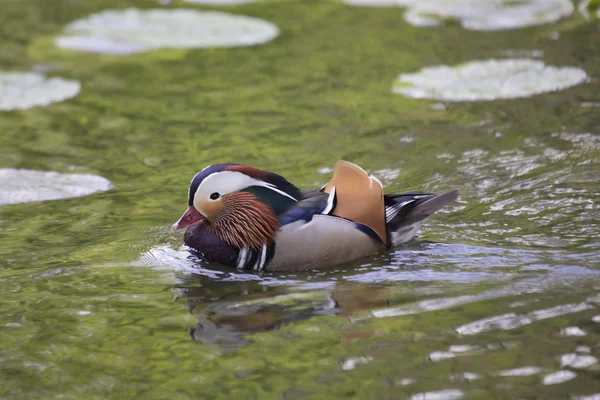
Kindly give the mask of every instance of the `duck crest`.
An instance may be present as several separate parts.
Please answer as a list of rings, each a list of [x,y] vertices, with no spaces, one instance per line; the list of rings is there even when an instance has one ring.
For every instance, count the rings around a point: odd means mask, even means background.
[[[291,199],[297,201],[301,200],[303,196],[300,190],[286,179],[278,174],[261,170],[250,166],[239,164],[232,164],[224,169],[224,171],[240,172],[254,179],[267,183],[272,191],[278,192]]]
[[[215,173],[220,172],[228,168],[236,167],[241,165],[240,164],[226,163],[221,163],[208,166],[199,172],[193,177],[188,190],[188,202],[189,206],[193,205],[194,196],[198,188],[203,181],[209,176]]]
[[[322,189],[326,193],[334,193],[336,204],[331,214],[366,226],[375,232],[384,246],[389,247],[386,222],[383,186],[379,180],[355,164],[344,161],[339,161],[335,164],[332,180]]]
[[[240,172],[246,175],[258,180],[267,181],[269,174],[265,171],[252,167],[246,165],[238,164],[231,164],[223,169],[225,171],[229,171]]]

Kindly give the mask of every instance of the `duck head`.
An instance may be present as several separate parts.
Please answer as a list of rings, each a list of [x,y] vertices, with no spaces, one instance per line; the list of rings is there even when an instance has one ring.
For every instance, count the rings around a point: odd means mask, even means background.
[[[231,245],[238,248],[249,247],[256,248],[272,244],[277,230],[277,216],[284,212],[297,202],[302,196],[299,189],[279,175],[240,164],[217,164],[205,168],[193,177],[188,192],[188,208],[182,216],[172,227],[172,231],[202,221],[206,226],[206,230]]]

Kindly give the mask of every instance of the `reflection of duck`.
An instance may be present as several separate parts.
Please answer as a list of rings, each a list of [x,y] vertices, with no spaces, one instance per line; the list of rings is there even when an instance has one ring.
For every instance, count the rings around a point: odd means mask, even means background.
[[[331,181],[320,190],[302,192],[281,176],[239,164],[219,164],[207,167],[194,176],[189,189],[189,207],[173,229],[188,226],[184,239],[185,243],[208,258],[224,264],[244,269],[279,271],[302,270],[325,268],[354,260],[411,240],[416,234],[419,227],[434,213],[456,199],[459,191],[454,190],[441,195],[414,192],[395,195],[384,195],[381,182],[354,164],[338,161]]]
[[[333,315],[348,316],[357,312],[388,306],[388,291],[385,286],[338,281],[322,282],[320,289],[306,290],[294,290],[288,286],[280,285],[267,286],[264,281],[232,281],[233,274],[220,280],[210,276],[194,275],[185,276],[176,287],[181,293],[180,298],[185,300],[186,306],[200,323],[189,331],[192,339],[208,344],[217,345],[223,350],[232,349],[248,344],[247,335],[279,328],[286,325],[323,315]],[[370,337],[378,333],[349,330],[340,334],[343,341],[364,337]]]
[[[383,285],[377,286],[370,284],[361,284],[349,282],[338,282],[333,288],[332,295],[340,309],[339,316],[349,316],[361,311],[375,309],[385,307],[389,305],[389,294]]]
[[[176,287],[180,293],[179,298],[185,299],[186,307],[199,320],[199,324],[190,330],[191,338],[207,344],[216,344],[223,348],[243,346],[249,342],[243,336],[250,334],[275,329],[293,322],[305,320],[316,315],[334,314],[338,311],[328,289],[323,290],[303,291],[290,293],[288,287],[281,285],[266,286],[264,281],[235,281],[229,280],[234,274],[219,280],[209,276],[191,275],[184,278]]]

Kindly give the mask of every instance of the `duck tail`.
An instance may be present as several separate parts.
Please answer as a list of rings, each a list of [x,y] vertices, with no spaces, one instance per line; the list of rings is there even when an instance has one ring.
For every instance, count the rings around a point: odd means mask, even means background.
[[[415,237],[420,226],[433,214],[457,199],[459,191],[456,189],[439,195],[431,193],[424,193],[414,192],[395,195],[385,195],[386,222],[392,245],[396,245],[410,241]]]

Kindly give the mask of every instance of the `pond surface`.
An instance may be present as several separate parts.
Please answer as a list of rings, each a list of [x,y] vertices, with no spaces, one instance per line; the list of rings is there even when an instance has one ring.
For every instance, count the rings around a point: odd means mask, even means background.
[[[157,1],[0,0],[0,69],[40,72],[81,82],[81,92],[75,99],[27,110],[0,113],[0,167],[99,175],[111,181],[113,189],[81,198],[0,205],[0,399],[157,398],[230,398],[495,399],[503,398],[590,399],[600,396],[600,156],[600,73],[599,22],[586,20],[577,12],[550,24],[515,30],[475,32],[449,21],[442,27],[416,27],[404,22],[402,8],[365,8],[324,1],[267,1],[226,7],[226,11],[262,18],[279,26],[279,38],[260,46],[223,49],[170,50],[115,56],[56,49],[50,40],[69,22],[109,8],[161,7]],[[381,178],[389,192],[408,190],[441,191],[460,188],[461,199],[431,219],[415,243],[329,272],[256,275],[236,272],[190,256],[169,228],[185,209],[188,182],[195,172],[212,163],[233,161],[280,173],[305,189],[328,181],[328,169],[339,158],[357,163]],[[442,102],[407,98],[390,90],[397,76],[431,66],[508,57],[538,59],[548,65],[579,67],[590,77],[584,84],[527,98],[477,102]],[[165,8],[220,9],[175,1]]]

